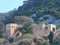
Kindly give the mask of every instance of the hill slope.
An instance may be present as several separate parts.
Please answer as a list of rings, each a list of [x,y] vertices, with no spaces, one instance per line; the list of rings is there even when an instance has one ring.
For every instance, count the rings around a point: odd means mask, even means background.
[[[33,18],[35,22],[35,23],[39,23],[44,21],[44,22],[48,22],[48,23],[55,23],[55,24],[60,24],[59,22],[60,22],[60,1],[59,0],[28,0],[23,2],[24,4],[18,8],[17,11],[14,11],[15,12],[9,13],[9,16],[11,19],[10,20],[12,20],[13,17],[18,16],[18,15],[21,16],[21,15],[24,15]],[[12,21],[11,22],[12,22]]]
[[[26,16],[31,17],[34,19],[35,22],[47,21],[48,20],[48,22],[50,22],[50,23],[57,23],[60,22],[60,13],[59,13],[60,12],[60,6],[59,5],[60,5],[60,1],[59,0],[28,0],[28,1],[24,1],[24,4],[18,8],[18,9],[15,16],[17,16],[17,15],[26,15]],[[50,15],[48,17],[44,17],[44,15]],[[42,20],[39,18],[44,17],[44,19]],[[31,16],[35,14],[35,17],[34,16]],[[51,19],[52,18],[54,17],[54,19]],[[50,19],[47,19],[50,18]],[[47,18],[45,19],[45,18]],[[53,21],[51,22],[51,21]],[[56,22],[57,21],[57,22]]]

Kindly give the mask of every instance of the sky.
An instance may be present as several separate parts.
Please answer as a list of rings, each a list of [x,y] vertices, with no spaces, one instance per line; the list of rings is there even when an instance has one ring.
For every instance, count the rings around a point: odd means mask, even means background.
[[[22,5],[24,0],[0,0],[0,13],[4,13],[12,10],[15,8],[17,8]]]

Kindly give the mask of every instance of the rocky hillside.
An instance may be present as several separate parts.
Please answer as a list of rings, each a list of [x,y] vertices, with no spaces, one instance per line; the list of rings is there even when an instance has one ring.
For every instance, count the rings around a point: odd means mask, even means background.
[[[60,5],[60,1],[58,0],[27,0],[29,1],[24,1],[24,4],[18,8],[18,9],[15,16],[20,15],[18,16],[23,15],[25,15],[29,17],[32,17],[36,23],[38,23],[42,21],[46,21],[50,23],[52,23],[59,24],[60,20],[60,12],[59,14],[60,10],[60,6],[58,5]]]
[[[12,14],[10,13],[9,12],[10,20],[12,20],[12,18],[12,17],[24,15],[30,17],[34,19],[35,23],[45,22],[57,24],[60,24],[59,21],[60,23],[60,1],[58,0],[29,0],[22,2],[25,3],[16,10],[18,11],[14,11]],[[11,21],[11,23],[12,22],[14,21]]]
[[[12,22],[14,15],[16,11],[16,9],[13,10],[6,13],[0,13],[0,22],[7,23],[8,23]],[[13,17],[12,18],[12,16],[13,16]]]
[[[0,13],[0,21],[4,21],[6,16],[9,16],[5,13]]]

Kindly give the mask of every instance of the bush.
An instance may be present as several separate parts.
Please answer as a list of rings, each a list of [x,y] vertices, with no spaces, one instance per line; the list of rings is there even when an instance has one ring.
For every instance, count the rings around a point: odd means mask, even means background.
[[[54,45],[60,45],[60,42],[58,40],[54,40]]]
[[[26,34],[22,37],[29,39],[32,39],[33,37],[33,35],[31,34]]]
[[[42,44],[46,41],[45,40],[41,38],[37,39],[39,38],[34,38],[33,40],[36,45],[44,45]]]
[[[14,40],[13,38],[9,38],[11,39],[8,39],[11,44]]]
[[[31,45],[31,43],[27,41],[22,41],[17,45]]]
[[[46,41],[42,44],[45,45],[49,45],[51,44],[47,41]]]

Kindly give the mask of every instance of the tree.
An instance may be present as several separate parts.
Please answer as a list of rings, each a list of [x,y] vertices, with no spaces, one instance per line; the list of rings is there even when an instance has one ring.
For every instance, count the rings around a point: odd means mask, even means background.
[[[3,30],[5,30],[5,26],[3,22],[0,22],[0,37],[2,37],[2,36],[5,31]]]
[[[20,28],[20,27],[16,29],[21,32],[23,33],[21,34],[27,34],[28,33],[32,34],[33,32],[33,28],[35,28],[31,25],[25,24],[24,26]]]
[[[33,25],[32,24],[34,23],[33,19],[25,16],[19,16],[15,17],[17,23],[23,25],[23,27],[21,28],[16,29],[18,30],[24,34],[27,33],[33,33]]]
[[[53,43],[54,34],[51,30],[50,33],[48,37],[50,44],[54,44]]]
[[[34,23],[33,19],[26,16],[17,16],[16,15],[15,20],[18,24],[30,24]]]
[[[5,21],[4,22],[5,24],[14,23],[14,18],[10,17],[12,16],[7,16]]]

